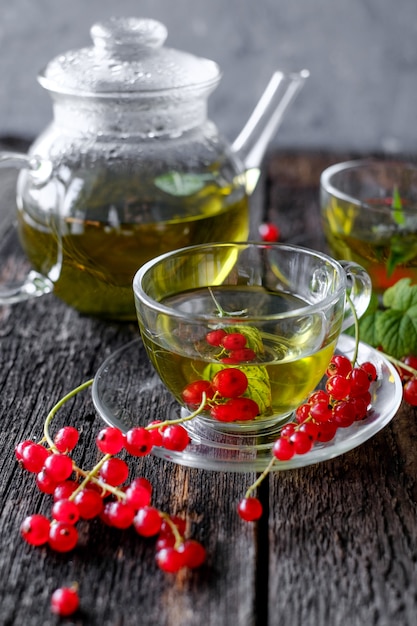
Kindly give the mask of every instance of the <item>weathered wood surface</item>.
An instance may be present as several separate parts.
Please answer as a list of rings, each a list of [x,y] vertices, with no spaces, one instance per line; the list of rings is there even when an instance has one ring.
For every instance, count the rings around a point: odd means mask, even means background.
[[[17,306],[0,308],[0,626],[49,626],[58,622],[49,612],[49,598],[56,586],[79,581],[82,610],[66,623],[88,626],[182,625],[295,626],[383,626],[416,624],[417,616],[417,459],[414,410],[403,407],[388,427],[361,447],[337,459],[295,471],[274,474],[262,485],[261,496],[269,509],[259,525],[244,525],[236,514],[235,506],[254,476],[183,468],[151,457],[135,463],[131,471],[147,476],[155,486],[154,505],[188,517],[192,535],[201,540],[208,550],[208,563],[199,572],[169,576],[159,571],[154,562],[153,540],[143,540],[132,531],[120,531],[103,526],[98,520],[81,524],[81,543],[71,554],[59,555],[46,548],[30,548],[19,537],[19,524],[26,514],[50,511],[50,497],[38,493],[32,476],[22,471],[13,458],[13,448],[22,438],[41,438],[44,418],[53,404],[70,389],[94,375],[105,358],[139,334],[136,325],[112,323],[81,316],[50,295]],[[285,237],[323,247],[318,215],[318,176],[324,166],[345,156],[284,154],[270,157],[265,175],[269,213],[279,224]],[[82,430],[79,461],[90,467],[96,459],[94,438],[102,423],[95,412],[88,390],[69,403],[56,417],[57,426],[70,422]],[[17,252],[14,236],[10,233],[0,248],[1,276],[24,271],[25,261]],[[10,177],[1,173],[0,213],[9,205]]]

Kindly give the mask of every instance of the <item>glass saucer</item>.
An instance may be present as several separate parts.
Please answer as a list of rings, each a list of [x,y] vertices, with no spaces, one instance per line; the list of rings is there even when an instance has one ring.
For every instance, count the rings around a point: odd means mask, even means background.
[[[183,410],[164,386],[148,360],[143,344],[140,338],[122,347],[105,360],[97,372],[92,387],[92,396],[95,407],[102,419],[108,424],[119,428],[126,433],[132,426],[145,425],[154,420],[177,419]],[[259,432],[237,434],[219,431],[196,418],[184,424],[190,435],[192,441],[183,452],[173,452],[160,447],[154,447],[152,453],[156,456],[185,466],[210,470],[241,472],[263,472],[271,458],[271,448],[277,436],[277,429],[271,428]],[[378,381],[372,385],[372,407],[365,419],[347,428],[340,428],[332,441],[325,443],[317,443],[309,453],[295,456],[290,461],[274,463],[273,472],[302,467],[337,457],[362,444],[387,425],[396,413],[402,400],[402,385],[396,369],[376,350],[365,344],[359,343],[358,362],[372,361],[378,370]],[[351,358],[354,350],[354,339],[345,335],[341,335],[336,351]]]

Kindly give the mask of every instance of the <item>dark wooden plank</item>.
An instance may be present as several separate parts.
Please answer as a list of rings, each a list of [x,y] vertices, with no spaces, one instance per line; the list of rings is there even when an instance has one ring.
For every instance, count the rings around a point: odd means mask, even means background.
[[[78,547],[71,553],[62,555],[54,553],[47,548],[31,548],[24,543],[19,534],[19,525],[26,515],[36,512],[50,513],[51,497],[38,493],[33,476],[21,470],[14,458],[13,449],[18,442],[27,438],[41,439],[44,418],[54,403],[71,389],[94,375],[105,358],[139,334],[136,324],[113,323],[80,316],[50,294],[33,301],[0,309],[0,581],[0,625],[36,626],[56,623],[49,610],[50,595],[56,587],[75,581],[79,582],[82,610],[73,623],[105,626],[146,624],[198,626],[204,621],[207,625],[255,624],[253,617],[256,538],[252,528],[240,522],[236,512],[236,504],[251,477],[183,468],[152,457],[131,463],[132,475],[146,475],[155,487],[153,503],[164,510],[187,517],[191,534],[206,546],[208,554],[207,564],[199,571],[172,576],[158,570],[154,561],[154,539],[143,540],[133,530],[119,531],[107,527],[98,520],[79,523],[81,537]],[[103,423],[96,414],[89,391],[84,391],[55,417],[56,427],[69,423],[79,427],[82,433],[78,459],[84,468],[91,467],[98,459],[94,442],[96,434]],[[16,254],[16,240],[10,230],[8,239],[1,242],[0,262],[4,277],[23,274],[28,268],[24,258]],[[6,177],[0,170],[0,187],[7,188]]]
[[[245,484],[251,477],[183,468],[151,457],[132,464],[132,470],[148,477],[155,486],[154,504],[162,509],[188,517],[192,534],[207,546],[208,565],[194,574],[172,576],[161,573],[154,563],[153,540],[142,540],[132,531],[118,531],[106,527],[98,521],[80,524],[81,545],[70,555],[56,555],[46,548],[30,548],[19,538],[19,524],[26,514],[50,511],[50,497],[38,493],[32,476],[22,471],[13,458],[13,447],[24,438],[41,439],[43,421],[48,410],[64,393],[93,375],[105,357],[137,334],[136,326],[113,324],[82,317],[48,295],[39,300],[1,311],[0,370],[1,443],[0,478],[1,507],[0,518],[0,623],[36,625],[54,623],[49,616],[48,598],[55,587],[75,580],[79,582],[85,622],[91,625],[138,624],[138,614],[143,624],[201,624],[202,614],[207,624],[230,624],[232,619],[242,624],[251,624],[254,599],[255,539],[252,529],[239,522],[235,507]],[[85,391],[56,417],[56,425],[73,424],[82,430],[82,465],[90,468],[97,459],[94,440],[102,422],[95,415],[89,392]]]
[[[270,625],[279,625],[290,619],[291,623],[322,626],[329,624],[370,625],[389,626],[393,624],[414,625],[417,613],[416,582],[417,578],[416,471],[417,456],[412,425],[416,417],[414,410],[404,407],[389,426],[368,442],[340,458],[294,472],[276,475],[271,479],[270,520]]]

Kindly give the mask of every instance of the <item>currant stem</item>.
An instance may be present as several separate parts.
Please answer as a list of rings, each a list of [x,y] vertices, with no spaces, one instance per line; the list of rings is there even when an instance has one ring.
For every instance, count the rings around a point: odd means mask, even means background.
[[[404,369],[413,374],[413,376],[417,378],[417,371],[416,369],[388,354],[381,351],[379,351],[384,357],[394,365],[402,369]]]
[[[182,544],[184,540],[180,533],[179,532],[178,528],[174,522],[172,520],[169,514],[160,511],[160,513],[161,517],[165,520],[170,527],[175,539],[174,548],[176,549]]]
[[[87,471],[83,470],[74,464],[73,467],[75,472],[79,474],[80,476],[84,476],[84,480],[80,484],[69,497],[69,500],[74,500],[76,496],[89,482],[93,482],[99,486],[100,486],[103,492],[110,492],[115,495],[119,498],[123,498],[124,494],[121,490],[98,479],[96,475],[102,466],[108,459],[113,456],[110,454],[105,454],[102,458],[91,470]]]
[[[219,303],[215,297],[212,291],[211,287],[208,287],[208,290],[213,301],[215,305],[218,310],[219,317],[223,317],[242,316],[246,314],[247,313],[247,309],[243,309],[238,311],[233,311],[227,312]]]
[[[244,497],[249,498],[252,492],[259,486],[269,473],[272,469],[272,468],[276,461],[276,458],[273,456],[265,469],[259,476],[251,485],[246,492]]]
[[[92,385],[94,379],[90,379],[79,386],[75,388],[68,393],[57,402],[50,411],[47,416],[44,425],[44,437],[48,444],[51,449],[55,452],[59,452],[54,443],[49,433],[49,426],[52,420],[57,412],[64,404],[78,393]]]
[[[357,360],[358,355],[359,343],[359,320],[354,306],[349,294],[346,293],[346,298],[351,309],[353,317],[354,322],[355,338],[355,344],[354,353],[351,361],[354,368]]]
[[[170,425],[180,424],[184,422],[192,420],[202,412],[206,403],[206,393],[202,391],[202,400],[199,406],[195,411],[188,415],[174,420],[167,420],[153,424],[150,424],[145,427],[146,430],[151,430],[163,428]]]

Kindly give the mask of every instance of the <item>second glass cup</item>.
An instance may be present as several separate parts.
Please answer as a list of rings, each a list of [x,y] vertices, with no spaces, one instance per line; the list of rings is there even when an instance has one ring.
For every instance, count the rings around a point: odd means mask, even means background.
[[[370,274],[375,292],[380,294],[400,279],[409,277],[413,282],[417,282],[417,166],[410,163],[388,160],[358,160],[332,165],[321,174],[321,211],[323,227],[330,252],[334,257],[352,260],[362,265]]]
[[[211,427],[223,432],[258,431],[282,422],[316,387],[325,373],[342,329],[352,324],[354,316],[346,297],[348,291],[358,317],[367,309],[371,292],[371,282],[366,270],[354,263],[338,262],[322,253],[292,245],[251,243],[221,243],[194,246],[171,252],[156,258],[146,264],[136,273],[133,284],[139,327],[149,358],[163,382],[183,408],[183,414],[200,406],[203,390],[207,398],[205,406],[198,418]]]

